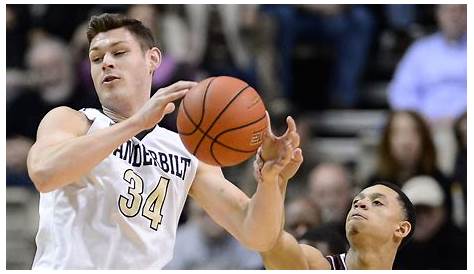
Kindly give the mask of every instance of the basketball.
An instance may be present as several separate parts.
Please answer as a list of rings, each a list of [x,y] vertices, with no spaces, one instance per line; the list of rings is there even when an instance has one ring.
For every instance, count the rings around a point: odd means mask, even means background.
[[[256,90],[240,79],[226,76],[206,78],[189,91],[182,100],[179,107],[177,118],[177,127],[179,135],[187,150],[205,163],[218,166],[232,166],[240,163],[250,158],[256,151],[262,142],[267,125],[265,117],[265,107]]]

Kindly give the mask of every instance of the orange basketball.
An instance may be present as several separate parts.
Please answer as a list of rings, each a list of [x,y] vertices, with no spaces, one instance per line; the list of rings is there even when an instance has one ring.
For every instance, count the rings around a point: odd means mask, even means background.
[[[224,166],[232,166],[240,163],[250,158],[261,144],[267,125],[265,117],[265,107],[258,93],[244,81],[235,78],[224,76],[206,78],[188,92],[181,102],[178,112],[177,121],[177,128],[181,139],[187,149],[200,160],[211,165]]]

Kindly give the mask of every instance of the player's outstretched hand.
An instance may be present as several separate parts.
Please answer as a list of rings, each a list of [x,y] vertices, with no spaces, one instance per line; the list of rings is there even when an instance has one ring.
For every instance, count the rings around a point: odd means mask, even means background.
[[[261,178],[261,174],[264,164],[268,161],[279,161],[280,163],[284,163],[284,166],[278,167],[279,171],[279,175],[283,181],[287,181],[292,177],[293,177],[303,161],[302,151],[299,147],[300,139],[299,135],[296,131],[296,126],[295,122],[291,116],[288,116],[286,120],[288,126],[286,131],[282,136],[277,136],[272,132],[270,118],[268,113],[266,113],[267,125],[267,131],[262,144],[257,153],[257,158],[254,164],[255,164],[254,170],[255,170],[257,179]],[[289,158],[289,162],[285,162],[284,160],[288,152]]]
[[[280,179],[280,184],[285,184],[289,179],[293,177],[299,168],[303,160],[302,152],[300,148],[288,148],[288,155],[286,149],[282,158],[275,160],[263,161],[260,150],[262,149],[260,147],[254,162],[254,176],[259,182],[263,181],[263,177],[265,172],[269,172],[271,166],[271,174],[267,174],[267,176],[272,176],[274,172],[278,172]],[[264,168],[267,163],[269,164],[266,170]]]
[[[158,89],[158,90],[140,110],[134,115],[136,119],[140,124],[143,129],[148,129],[153,127],[162,120],[164,116],[174,111],[175,109],[174,101],[183,97],[186,93],[188,91],[198,83],[189,81],[179,81],[167,87]]]

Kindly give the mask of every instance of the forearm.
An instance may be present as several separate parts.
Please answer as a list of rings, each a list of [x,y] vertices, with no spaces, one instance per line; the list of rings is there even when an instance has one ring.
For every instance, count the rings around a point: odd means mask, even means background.
[[[242,228],[242,233],[244,238],[249,239],[248,242],[249,248],[259,251],[264,251],[269,249],[274,245],[280,234],[282,229],[283,209],[284,197],[278,184],[270,182],[261,182],[257,187],[256,192],[250,200],[247,209]]]
[[[131,118],[107,128],[98,130],[89,135],[69,138],[57,144],[51,145],[47,147],[37,147],[33,146],[28,157],[28,171],[38,190],[42,192],[48,192],[74,182],[103,160],[115,149],[140,131],[138,124]]]
[[[273,247],[270,250],[260,253],[263,260],[264,265],[266,269],[308,269],[309,267],[305,257],[303,251],[300,246],[297,242],[295,238],[287,232],[283,231]]]

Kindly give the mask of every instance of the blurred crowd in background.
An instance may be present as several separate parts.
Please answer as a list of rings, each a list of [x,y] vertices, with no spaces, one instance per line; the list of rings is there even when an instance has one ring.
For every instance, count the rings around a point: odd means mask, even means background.
[[[210,76],[229,75],[245,80],[259,91],[271,116],[274,129],[279,134],[285,129],[284,117],[291,114],[296,120],[305,162],[289,185],[286,200],[286,229],[300,241],[317,247],[326,255],[345,252],[348,247],[344,230],[345,217],[355,192],[382,179],[400,185],[416,207],[417,223],[413,240],[399,252],[394,265],[394,269],[466,269],[467,109],[467,37],[466,5],[109,5],[6,5],[6,105],[7,269],[30,268],[35,250],[34,238],[37,228],[39,195],[27,175],[26,166],[27,153],[35,139],[36,129],[43,116],[54,107],[64,105],[77,109],[88,107],[100,108],[90,75],[86,29],[90,16],[104,12],[123,13],[140,20],[152,30],[164,56],[161,65],[154,75],[153,92],[178,80],[201,80]],[[263,269],[259,254],[245,249],[189,200],[180,221],[174,258],[167,269]],[[241,165],[224,169],[226,176],[250,196],[255,188],[251,159]],[[176,119],[172,113],[159,125],[176,131]]]

